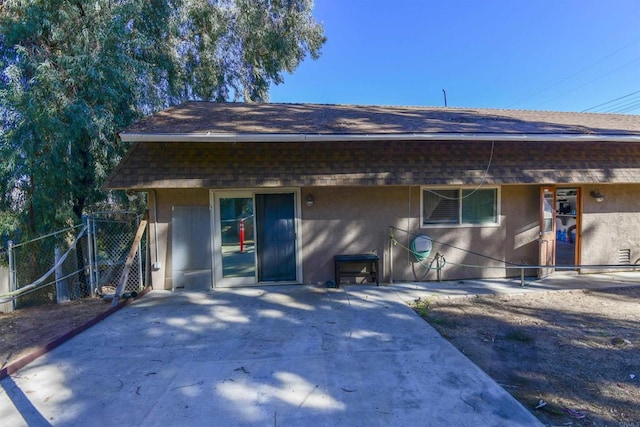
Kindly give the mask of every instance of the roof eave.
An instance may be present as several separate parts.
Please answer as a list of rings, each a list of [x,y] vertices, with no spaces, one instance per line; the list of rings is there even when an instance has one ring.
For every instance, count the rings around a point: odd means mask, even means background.
[[[124,142],[228,142],[232,143],[241,142],[340,142],[355,141],[404,140],[471,141],[520,141],[531,140],[543,142],[582,141],[640,142],[640,135],[630,134],[529,134],[491,133],[418,133],[340,134],[293,134],[271,133],[119,133],[120,139]]]

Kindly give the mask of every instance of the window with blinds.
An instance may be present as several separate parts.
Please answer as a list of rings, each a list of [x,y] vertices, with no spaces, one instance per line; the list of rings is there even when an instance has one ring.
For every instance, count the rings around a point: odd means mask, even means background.
[[[423,188],[422,195],[422,226],[439,225],[493,225],[498,224],[498,188],[485,188],[481,189],[473,188]]]

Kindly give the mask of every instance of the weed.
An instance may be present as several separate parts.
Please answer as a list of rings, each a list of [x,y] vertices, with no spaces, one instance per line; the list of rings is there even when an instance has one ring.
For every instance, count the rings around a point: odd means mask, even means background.
[[[434,316],[429,319],[429,322],[433,324],[445,326],[451,326],[454,322],[448,319],[442,317],[438,317]]]
[[[561,409],[554,405],[550,404],[541,409],[545,412],[553,416],[557,417],[561,417],[565,415],[565,414]]]
[[[411,304],[412,309],[421,317],[426,319],[428,315],[432,302],[430,300],[426,299],[418,298]]]
[[[513,330],[509,332],[505,335],[505,339],[513,341],[523,342],[524,343],[529,343],[534,341],[534,338],[526,333],[520,330]]]

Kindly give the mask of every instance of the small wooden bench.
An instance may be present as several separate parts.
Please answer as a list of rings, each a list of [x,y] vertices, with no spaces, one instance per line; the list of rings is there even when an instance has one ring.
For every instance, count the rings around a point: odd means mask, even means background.
[[[362,277],[376,283],[376,286],[379,286],[379,279],[378,275],[379,269],[379,259],[378,255],[372,254],[357,254],[347,255],[343,254],[334,256],[334,263],[336,287],[339,287],[343,277]]]

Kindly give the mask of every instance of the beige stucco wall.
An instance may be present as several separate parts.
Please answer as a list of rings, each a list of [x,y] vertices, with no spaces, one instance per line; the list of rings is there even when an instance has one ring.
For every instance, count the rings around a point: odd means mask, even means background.
[[[311,207],[303,206],[302,221],[304,280],[308,283],[322,283],[333,278],[333,255],[345,253],[374,253],[379,254],[384,281],[390,281],[391,262],[393,262],[393,281],[436,280],[437,276],[434,269],[425,276],[426,269],[414,261],[413,257],[405,248],[417,234],[425,234],[436,241],[432,254],[439,252],[445,257],[447,264],[441,276],[444,281],[471,277],[503,277],[507,275],[520,275],[519,271],[500,268],[504,264],[475,254],[482,254],[494,258],[518,263],[537,264],[538,212],[538,186],[506,186],[502,188],[500,226],[488,227],[420,228],[420,186],[407,187],[313,187],[302,189],[303,201],[308,194],[313,194],[316,203]],[[389,226],[397,227],[393,234],[400,243],[389,249]],[[467,265],[483,267],[466,267]]]
[[[393,225],[399,227],[406,228],[409,205],[409,187],[308,187],[302,189],[302,197],[304,201],[309,194],[313,195],[315,202],[313,206],[302,205],[302,257],[304,281],[311,284],[323,283],[334,278],[333,256],[340,254],[374,253],[380,256],[380,267],[384,272],[387,261],[386,253],[388,245],[389,226]],[[411,228],[415,228],[417,221],[412,221]],[[412,211],[418,211],[412,206]]]
[[[632,263],[640,257],[640,185],[612,185],[600,186],[585,186],[583,193],[583,217],[581,255],[581,264],[590,265],[603,265],[618,264],[619,250],[630,249]],[[599,190],[604,196],[604,201],[598,202],[590,196],[592,190]],[[583,269],[582,272],[587,273],[601,271],[607,269]]]
[[[420,186],[358,187],[301,187],[300,256],[303,272],[303,283],[318,284],[334,279],[333,255],[349,253],[374,253],[379,255],[383,282],[389,282],[392,261],[394,281],[436,280],[436,274],[433,270],[424,276],[425,268],[414,262],[413,258],[401,245],[409,245],[414,234],[426,234],[436,241],[432,255],[439,251],[448,262],[442,273],[442,280],[518,276],[521,271],[505,269],[499,259],[518,264],[538,265],[539,203],[539,185],[506,185],[501,187],[500,226],[490,227],[420,228]],[[618,249],[630,249],[632,261],[640,258],[640,196],[640,185],[601,185],[596,187],[583,186],[583,220],[581,234],[580,255],[582,264],[618,264]],[[209,202],[209,189],[190,189],[186,190],[158,190],[149,194],[150,213],[151,263],[155,263],[155,242],[156,226],[159,243],[157,251],[160,268],[151,272],[154,289],[171,289],[171,228],[172,206],[207,206]],[[390,250],[389,243],[390,226],[398,227],[394,234],[400,244]],[[603,202],[597,203],[588,193],[597,188],[606,195]],[[314,198],[314,206],[307,206],[304,202],[309,194]],[[536,275],[536,269],[526,271],[526,275]],[[496,260],[488,259],[477,254],[483,254]],[[157,220],[154,205],[157,200]],[[409,230],[411,235],[400,230]],[[596,270],[582,270],[588,273]]]

